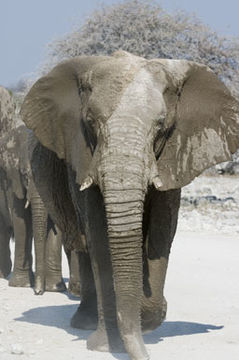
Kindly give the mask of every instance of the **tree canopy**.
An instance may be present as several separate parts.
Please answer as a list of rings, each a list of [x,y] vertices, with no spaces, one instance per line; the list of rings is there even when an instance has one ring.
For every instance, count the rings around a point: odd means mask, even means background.
[[[193,15],[182,12],[177,12],[170,14],[163,10],[160,5],[148,0],[126,0],[110,6],[102,6],[99,10],[95,11],[78,27],[64,37],[56,40],[48,45],[48,59],[42,71],[45,71],[60,61],[79,55],[109,55],[115,51],[121,49],[146,58],[165,58],[193,60],[207,65],[219,76],[235,95],[239,96],[239,42],[238,38],[221,37],[209,27],[201,22]]]

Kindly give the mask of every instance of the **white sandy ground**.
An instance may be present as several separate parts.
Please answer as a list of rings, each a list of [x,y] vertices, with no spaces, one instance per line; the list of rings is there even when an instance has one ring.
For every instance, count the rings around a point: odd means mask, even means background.
[[[181,203],[178,227],[178,230],[200,232],[208,231],[211,233],[224,233],[226,234],[235,233],[239,234],[239,176],[200,176],[187,186],[182,189],[182,199],[186,197],[187,198],[197,199],[204,196],[205,197],[215,196],[216,200],[211,201],[201,200],[198,206],[187,204],[182,200]]]
[[[181,359],[186,360],[239,360],[239,252],[238,207],[233,209],[211,208],[207,206],[208,215],[207,219],[201,206],[201,211],[183,208],[180,213],[179,230],[175,238],[170,260],[165,291],[168,302],[168,311],[167,318],[163,325],[153,332],[144,336],[145,343],[152,360],[162,359],[167,360]],[[46,293],[42,296],[35,296],[32,289],[16,288],[9,288],[6,280],[0,279],[0,360],[67,360],[75,359],[106,360],[129,360],[128,355],[91,352],[86,349],[86,339],[90,332],[77,330],[70,327],[69,322],[79,303],[79,299],[70,297],[66,294],[54,293]],[[205,193],[206,186],[215,194],[238,197],[239,178],[224,178],[213,180],[207,177],[197,179],[197,184],[184,189],[184,193],[189,193],[195,195],[197,191]],[[65,257],[63,263],[64,277],[69,278]],[[220,225],[224,220],[226,231],[222,231]],[[183,224],[187,231],[182,230]]]

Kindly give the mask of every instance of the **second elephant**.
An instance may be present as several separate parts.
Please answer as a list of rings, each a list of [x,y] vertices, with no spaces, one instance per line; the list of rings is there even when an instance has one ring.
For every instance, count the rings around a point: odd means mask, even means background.
[[[35,294],[42,294],[45,290],[52,291],[63,291],[67,289],[62,278],[61,266],[62,236],[60,231],[56,229],[54,225],[48,216],[43,203],[33,183],[28,156],[28,149],[27,145],[28,133],[26,127],[15,113],[15,107],[12,99],[7,90],[0,87],[0,191],[0,223],[1,227],[0,242],[0,277],[7,277],[10,273],[12,264],[9,245],[11,237],[15,239],[15,252],[13,273],[10,278],[9,283],[10,286],[34,286]],[[36,263],[35,280],[32,269],[32,238],[34,234],[35,244],[35,259]]]

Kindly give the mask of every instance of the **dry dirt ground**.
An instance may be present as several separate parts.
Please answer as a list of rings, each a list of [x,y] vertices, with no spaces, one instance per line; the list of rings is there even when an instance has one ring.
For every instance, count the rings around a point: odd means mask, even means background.
[[[162,359],[167,360],[207,360],[211,359],[224,360],[239,360],[239,237],[239,178],[231,177],[221,177],[217,178],[203,177],[198,179],[183,191],[184,202],[180,211],[179,227],[172,250],[166,283],[165,294],[168,301],[168,310],[167,319],[161,327],[151,333],[144,336],[145,343],[152,360]],[[32,289],[16,288],[9,288],[7,280],[0,279],[0,360],[50,360],[55,359],[60,360],[81,359],[108,360],[112,359],[125,360],[129,359],[126,354],[115,354],[91,352],[86,349],[86,342],[89,332],[72,329],[69,324],[71,317],[76,310],[80,300],[72,297],[65,293],[46,293],[42,296],[35,296]],[[65,257],[63,263],[64,278],[68,280],[68,271]],[[214,201],[210,198],[205,199],[208,195],[215,196]],[[232,196],[234,200],[222,200]]]

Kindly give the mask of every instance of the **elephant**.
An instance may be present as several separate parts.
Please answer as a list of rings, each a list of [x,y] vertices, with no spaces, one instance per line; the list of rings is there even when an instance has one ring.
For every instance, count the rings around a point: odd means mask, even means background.
[[[56,224],[69,233],[80,231],[85,237],[70,237],[71,246],[81,248],[85,266],[81,274],[82,300],[74,320],[80,328],[85,328],[85,321],[93,328],[95,318],[90,321],[90,309],[95,317],[95,292],[97,296],[97,327],[87,340],[87,349],[102,351],[126,351],[132,360],[144,360],[149,359],[142,337],[142,332],[153,330],[161,324],[165,317],[167,305],[163,292],[171,245],[176,231],[181,188],[189,183],[205,169],[213,165],[230,159],[239,146],[239,104],[226,87],[208,67],[192,61],[164,59],[145,59],[123,51],[118,51],[109,56],[80,56],[60,63],[34,84],[26,96],[21,109],[21,116],[28,128],[32,130],[32,149],[31,164],[35,183],[45,205]]]
[[[43,203],[33,183],[30,167],[27,144],[28,132],[27,128],[15,115],[15,109],[13,101],[7,90],[0,86],[0,149],[1,153],[0,160],[0,222],[1,226],[0,243],[0,276],[5,278],[10,274],[12,265],[9,244],[11,236],[15,238],[15,252],[13,273],[9,280],[9,285],[27,287],[32,286],[35,282],[34,289],[36,294],[43,294],[44,290],[51,291],[65,291],[66,289],[62,276],[61,269],[61,261],[62,235],[49,218]],[[35,242],[35,259],[36,263],[35,280],[32,269],[32,239],[33,233]]]

